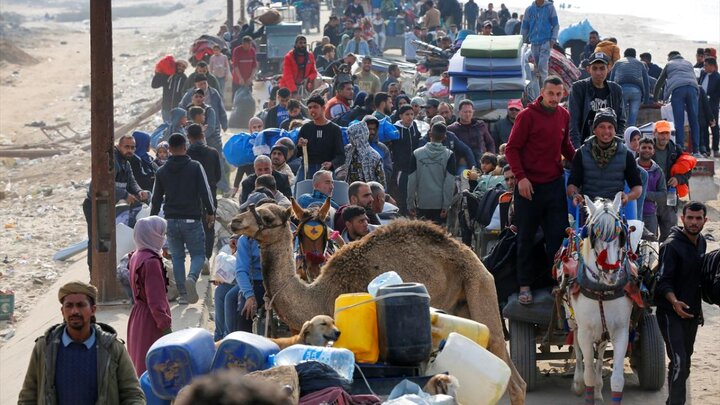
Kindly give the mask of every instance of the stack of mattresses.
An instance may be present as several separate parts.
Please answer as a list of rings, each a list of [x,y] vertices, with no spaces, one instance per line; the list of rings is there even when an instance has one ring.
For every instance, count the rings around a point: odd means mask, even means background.
[[[490,36],[468,35],[458,52],[451,58],[448,71],[450,78],[450,92],[454,95],[460,95],[459,99],[468,99],[473,101],[476,110],[505,109],[509,100],[522,98],[526,83],[522,67],[522,36],[518,35],[506,36]]]

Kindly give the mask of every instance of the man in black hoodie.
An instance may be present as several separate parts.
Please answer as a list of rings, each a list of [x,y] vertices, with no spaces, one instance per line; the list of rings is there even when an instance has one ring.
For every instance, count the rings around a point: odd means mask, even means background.
[[[190,146],[187,151],[187,155],[193,160],[199,162],[202,166],[206,174],[208,184],[210,188],[213,204],[217,207],[217,184],[220,180],[222,176],[220,159],[218,151],[214,148],[207,145],[203,131],[202,126],[198,124],[192,124],[187,128],[187,133]],[[215,236],[214,226],[211,226],[204,220],[205,230],[205,255],[208,260],[212,255]]]
[[[659,267],[660,277],[655,290],[655,301],[657,305],[657,319],[666,347],[667,354],[670,360],[668,367],[668,397],[667,404],[684,404],[686,399],[686,381],[689,376],[692,356],[698,325],[703,323],[703,316],[701,304],[701,283],[703,259],[706,251],[706,242],[701,232],[707,219],[707,207],[699,202],[692,201],[684,206],[681,218],[684,227],[673,227],[669,236],[660,248]]]
[[[207,227],[214,226],[215,206],[212,197],[212,193],[204,169],[200,163],[191,159],[187,154],[186,138],[179,134],[173,134],[169,139],[169,147],[171,155],[166,163],[157,172],[153,191],[151,215],[158,215],[162,206],[168,224],[167,231],[168,244],[172,258],[174,275],[180,296],[177,302],[181,304],[194,303],[198,300],[196,284],[205,260],[205,234],[202,221],[205,212]],[[185,272],[185,251],[186,247],[191,257],[190,271],[186,279]]]
[[[392,154],[393,168],[393,173],[392,177],[388,182],[390,194],[395,198],[398,203],[398,207],[402,215],[407,215],[407,190],[408,178],[411,168],[413,156],[413,152],[419,147],[421,135],[416,123],[414,121],[414,112],[412,108],[409,104],[405,104],[398,109],[400,120],[395,123],[395,127],[400,134],[400,138],[389,143],[388,146]]]

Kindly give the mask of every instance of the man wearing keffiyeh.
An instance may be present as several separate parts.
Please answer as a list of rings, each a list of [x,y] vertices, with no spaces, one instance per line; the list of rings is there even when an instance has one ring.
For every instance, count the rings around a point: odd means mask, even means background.
[[[642,189],[642,183],[638,168],[632,153],[616,135],[617,116],[612,108],[603,108],[596,113],[593,123],[593,136],[587,139],[583,145],[575,154],[567,188],[567,195],[572,198],[576,206],[584,200],[582,195],[587,195],[592,200],[599,198],[613,199],[618,192],[623,192],[622,199],[623,205],[629,201],[637,199],[641,195]],[[624,192],[626,182],[630,190],[628,194]]]

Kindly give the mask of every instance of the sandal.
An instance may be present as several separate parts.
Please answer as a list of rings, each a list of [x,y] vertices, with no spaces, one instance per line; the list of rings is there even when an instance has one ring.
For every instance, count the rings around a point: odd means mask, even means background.
[[[523,305],[529,305],[533,303],[533,298],[532,293],[529,289],[527,290],[521,290],[518,295],[518,302]]]

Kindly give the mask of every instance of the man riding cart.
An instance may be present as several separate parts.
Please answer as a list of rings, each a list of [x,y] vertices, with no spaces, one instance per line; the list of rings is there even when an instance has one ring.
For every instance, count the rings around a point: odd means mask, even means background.
[[[613,345],[614,370],[611,381],[613,399],[622,399],[623,381],[621,364],[628,348],[632,367],[636,369],[641,388],[658,390],[664,385],[664,350],[656,319],[645,307],[638,283],[636,267],[638,249],[636,243],[631,243],[631,235],[642,231],[626,221],[621,207],[640,196],[642,188],[639,170],[630,152],[615,135],[616,117],[611,108],[599,110],[593,121],[593,134],[574,155],[567,190],[578,212],[580,204],[585,204],[588,210],[584,228],[580,228],[577,221],[556,255],[553,270],[559,288],[533,290],[533,303],[521,302],[520,294],[510,296],[502,312],[509,321],[511,358],[531,390],[536,384],[536,359],[556,359],[563,355],[550,352],[550,346],[573,345],[572,356],[577,358],[572,390],[579,394],[585,391],[586,399],[600,396],[601,385],[594,376],[593,362],[596,353],[601,362],[607,342]],[[549,275],[546,267],[541,271],[544,278]],[[597,343],[597,351],[591,350],[592,342]],[[493,251],[488,259],[500,256]]]

